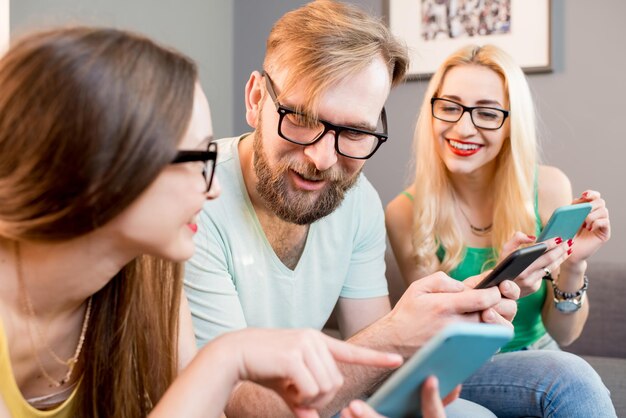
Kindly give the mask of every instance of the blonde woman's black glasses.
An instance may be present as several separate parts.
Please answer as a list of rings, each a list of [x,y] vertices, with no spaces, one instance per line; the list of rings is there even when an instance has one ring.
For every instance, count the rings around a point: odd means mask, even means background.
[[[432,116],[437,119],[447,122],[454,123],[459,121],[465,112],[469,113],[473,124],[476,128],[488,130],[495,130],[500,129],[509,115],[509,111],[498,108],[481,106],[473,107],[469,107],[448,99],[439,98],[431,97]]]

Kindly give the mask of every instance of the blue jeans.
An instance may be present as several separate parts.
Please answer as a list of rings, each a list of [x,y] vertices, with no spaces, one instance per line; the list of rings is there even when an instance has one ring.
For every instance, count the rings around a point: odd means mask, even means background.
[[[469,417],[474,418],[497,418],[492,412],[478,404],[459,398],[454,401],[445,407],[445,413],[447,418],[465,418]]]
[[[585,418],[596,417],[616,417],[616,413],[610,398],[609,392],[594,369],[583,359],[573,354],[561,351],[531,350],[497,354],[471,377],[463,383],[461,398],[474,402],[487,408],[500,418],[513,417]]]

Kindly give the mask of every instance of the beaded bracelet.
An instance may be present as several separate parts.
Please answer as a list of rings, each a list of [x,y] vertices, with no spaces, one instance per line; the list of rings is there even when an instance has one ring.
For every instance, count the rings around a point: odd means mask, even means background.
[[[588,277],[584,274],[584,283],[582,287],[578,291],[574,292],[564,292],[558,289],[556,282],[551,274],[546,274],[543,278],[552,282],[552,285],[555,296],[557,296],[561,299],[573,299],[581,296],[587,290],[588,286]]]

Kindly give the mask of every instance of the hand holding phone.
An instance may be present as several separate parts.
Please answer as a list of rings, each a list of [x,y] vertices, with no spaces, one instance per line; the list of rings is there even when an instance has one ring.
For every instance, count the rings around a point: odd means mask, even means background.
[[[441,398],[446,395],[470,376],[502,346],[512,338],[514,330],[500,325],[478,324],[460,322],[448,326],[430,340],[418,351],[381,386],[367,402],[371,406],[380,414],[390,417],[421,417],[420,390],[423,382],[431,375],[435,375],[439,381],[439,393]]]
[[[499,263],[482,281],[475,286],[475,289],[482,289],[498,285],[505,280],[513,280],[520,274],[547,250],[547,245],[544,243],[539,243],[534,245],[516,250]]]
[[[591,203],[580,203],[578,204],[568,205],[557,208],[553,213],[536,241],[541,242],[554,238],[559,237],[566,241],[574,237],[577,233],[592,208]]]

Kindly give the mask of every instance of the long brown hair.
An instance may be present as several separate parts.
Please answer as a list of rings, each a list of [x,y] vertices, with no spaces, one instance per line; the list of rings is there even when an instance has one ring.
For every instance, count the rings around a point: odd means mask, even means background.
[[[65,28],[30,35],[15,44],[0,62],[0,220],[0,237],[13,240],[59,241],[79,236],[106,224],[132,203],[171,161],[191,117],[197,70],[192,61],[141,36],[120,30],[91,28]],[[138,417],[147,415],[175,377],[177,368],[177,339],[182,267],[178,264],[143,255],[129,263],[102,289],[93,296],[92,320],[84,347],[83,376],[77,395],[75,416],[106,417]]]

